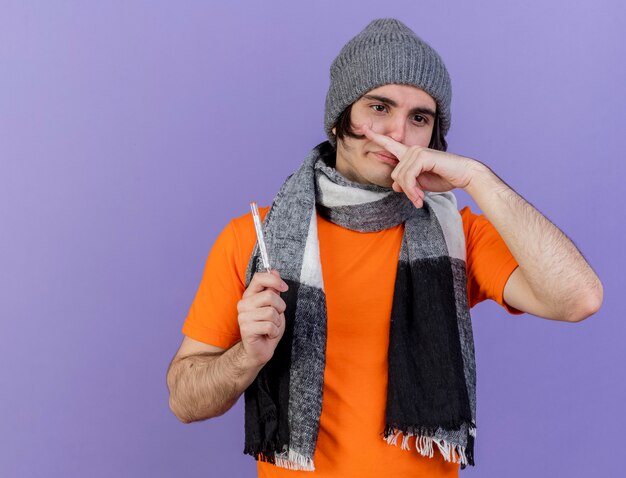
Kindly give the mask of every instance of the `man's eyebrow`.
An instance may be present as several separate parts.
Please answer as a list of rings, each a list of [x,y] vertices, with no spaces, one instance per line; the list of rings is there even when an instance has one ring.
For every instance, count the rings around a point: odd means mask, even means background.
[[[393,100],[389,98],[383,96],[375,95],[371,95],[365,94],[367,95],[362,96],[367,99],[379,101],[382,103],[389,105],[393,107],[397,107],[397,103]],[[422,107],[416,107],[410,110],[410,115],[419,113],[430,116],[435,119],[435,112],[431,108],[420,106]]]

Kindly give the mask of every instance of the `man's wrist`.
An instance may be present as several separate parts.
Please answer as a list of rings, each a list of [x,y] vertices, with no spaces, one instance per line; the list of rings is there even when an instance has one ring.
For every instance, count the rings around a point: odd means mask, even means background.
[[[252,374],[256,375],[259,371],[266,363],[259,362],[259,360],[249,356],[245,349],[243,342],[240,342],[235,345],[236,350],[235,351],[234,361],[238,372],[241,376]]]
[[[496,184],[500,180],[491,169],[480,161],[472,160],[470,164],[470,179],[468,183],[463,189],[466,192],[473,197],[482,190]]]

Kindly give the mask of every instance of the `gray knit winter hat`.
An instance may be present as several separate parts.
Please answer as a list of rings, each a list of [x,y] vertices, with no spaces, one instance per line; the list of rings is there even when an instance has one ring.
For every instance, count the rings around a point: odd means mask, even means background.
[[[335,138],[331,131],[341,112],[368,91],[383,85],[392,83],[413,85],[427,92],[437,103],[440,121],[440,127],[443,137],[448,132],[450,125],[451,81],[447,70],[439,54],[398,19],[388,18],[373,20],[368,26],[345,45],[333,62],[330,69],[330,84],[326,99],[324,127],[331,144],[336,147]]]

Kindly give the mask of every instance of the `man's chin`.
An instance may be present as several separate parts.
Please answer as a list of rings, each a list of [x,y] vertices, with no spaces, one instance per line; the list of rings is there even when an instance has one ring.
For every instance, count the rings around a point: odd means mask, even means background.
[[[375,185],[382,187],[392,189],[393,179],[390,178],[392,177],[381,177],[379,178],[372,178],[371,182]]]

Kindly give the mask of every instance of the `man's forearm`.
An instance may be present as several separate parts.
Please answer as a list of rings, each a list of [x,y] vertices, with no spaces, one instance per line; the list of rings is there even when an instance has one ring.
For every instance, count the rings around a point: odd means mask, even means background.
[[[239,342],[227,350],[221,353],[209,353],[195,354],[175,360],[171,365],[167,375],[167,382],[170,393],[170,407],[179,420],[188,423],[221,415],[231,408],[243,392],[255,378],[262,366],[254,365],[247,362],[242,344]]]
[[[583,307],[588,309],[589,305],[602,300],[602,286],[596,275],[572,242],[553,224],[536,209],[513,190],[485,165],[477,162],[476,173],[465,190],[471,195],[487,218],[491,222],[503,239],[518,263],[523,274],[537,299],[555,311],[575,311]]]

